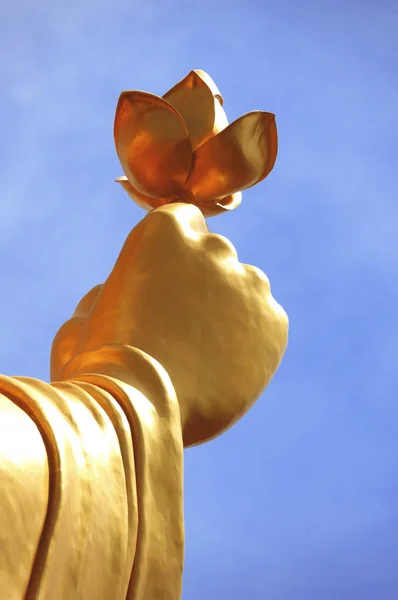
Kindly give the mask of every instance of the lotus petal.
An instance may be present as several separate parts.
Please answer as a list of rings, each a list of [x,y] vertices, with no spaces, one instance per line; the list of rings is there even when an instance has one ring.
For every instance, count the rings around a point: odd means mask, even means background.
[[[193,193],[197,203],[209,201],[215,198],[224,197],[254,185],[266,177],[273,168],[277,154],[277,132],[274,114],[256,111],[247,114],[238,119],[216,136],[207,141],[194,152],[193,168],[186,184],[186,188]]]
[[[114,135],[117,153],[125,174],[133,187],[139,192],[147,196],[173,198],[176,193],[180,193],[191,169],[192,161],[192,148],[187,129],[181,116],[166,100],[148,93],[136,91],[122,93],[117,106],[115,118]]]
[[[217,200],[204,202],[200,202],[196,204],[200,210],[201,210],[205,217],[210,217],[230,211],[236,208],[240,205],[242,198],[241,191],[234,194]]]
[[[183,119],[188,130],[192,145],[193,151],[228,125],[228,122],[224,111],[222,107],[222,98],[214,83],[208,75],[203,71],[191,71],[186,77],[177,84],[163,96],[179,113]]]
[[[145,210],[149,211],[153,209],[168,203],[168,200],[163,198],[158,198],[147,196],[136,190],[125,176],[123,176],[116,179],[115,181],[121,185],[124,190],[135,203]]]

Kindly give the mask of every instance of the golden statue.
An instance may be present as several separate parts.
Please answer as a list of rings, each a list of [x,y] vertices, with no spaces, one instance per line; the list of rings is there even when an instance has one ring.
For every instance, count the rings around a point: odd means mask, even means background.
[[[263,179],[272,169],[278,149],[274,116],[260,111],[248,114],[228,126],[219,92],[209,76],[201,71],[193,71],[162,98],[141,92],[123,92],[115,117],[115,144],[126,177],[118,179],[126,191],[140,204],[152,210],[132,229],[106,282],[90,291],[56,335],[51,352],[51,384],[24,377],[0,376],[0,598],[6,600],[34,599],[45,600],[178,600],[181,596],[184,544],[183,505],[183,448],[205,442],[225,431],[251,407],[275,373],[286,347],[288,323],[286,314],[272,297],[267,277],[256,268],[239,263],[235,249],[227,239],[209,232],[203,215],[210,216],[238,206],[241,191]]]

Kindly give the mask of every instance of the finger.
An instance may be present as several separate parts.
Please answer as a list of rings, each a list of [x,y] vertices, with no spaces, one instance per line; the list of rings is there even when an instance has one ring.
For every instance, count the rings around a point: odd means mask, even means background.
[[[193,205],[174,203],[153,210],[131,231],[108,278],[93,304],[78,346],[78,351],[107,343],[130,343],[138,326],[137,315],[142,309],[142,304],[154,302],[158,295],[156,288],[166,280],[172,282],[181,268],[185,268],[190,250],[195,249],[202,244],[203,239],[209,234],[205,219],[199,209]],[[165,268],[169,270],[165,276]],[[84,300],[82,306],[86,308]],[[148,305],[146,311],[150,310]]]
[[[170,236],[171,239],[175,239],[180,235],[185,238],[197,239],[199,235],[207,235],[209,232],[204,216],[201,210],[193,204],[183,203],[170,203],[159,207],[147,214],[145,218],[134,228],[128,237],[120,253],[119,260],[127,253],[128,254],[137,247],[137,241],[140,245],[144,238],[146,243],[152,241],[160,246],[160,239]]]
[[[79,340],[82,328],[86,322],[86,319],[91,309],[103,287],[102,285],[97,285],[88,292],[82,299],[77,306],[73,314],[72,318],[65,322],[58,331],[54,338],[51,350],[50,365],[50,377],[51,381],[58,379],[60,373],[65,364],[73,357],[77,350]]]
[[[86,321],[86,317],[76,317],[71,318],[62,325],[54,338],[51,350],[50,363],[50,380],[54,381],[58,380],[61,372],[65,364],[75,355],[82,327]]]
[[[81,300],[74,311],[73,316],[79,316],[88,314],[102,289],[103,285],[99,284],[90,290]]]
[[[159,255],[171,253],[171,245],[177,245],[185,243],[197,243],[201,236],[208,236],[209,232],[205,219],[201,211],[195,205],[184,203],[172,203],[160,207],[148,213],[144,219],[135,226],[128,236],[123,246],[113,269],[107,281],[103,287],[103,295],[107,295],[111,287],[116,288],[115,279],[121,279],[126,283],[130,282],[129,273],[134,277],[136,261],[145,258],[150,262],[150,255],[155,257],[159,263]]]

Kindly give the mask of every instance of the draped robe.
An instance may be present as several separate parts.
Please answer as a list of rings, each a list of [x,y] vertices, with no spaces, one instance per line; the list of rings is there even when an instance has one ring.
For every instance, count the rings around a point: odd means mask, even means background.
[[[184,542],[182,496],[183,447],[179,408],[173,386],[165,370],[145,353],[130,346],[106,345],[77,356],[65,367],[61,381],[49,384],[30,378],[0,376],[0,597],[9,600],[29,599],[50,600],[99,600],[148,599],[177,600],[181,595]]]

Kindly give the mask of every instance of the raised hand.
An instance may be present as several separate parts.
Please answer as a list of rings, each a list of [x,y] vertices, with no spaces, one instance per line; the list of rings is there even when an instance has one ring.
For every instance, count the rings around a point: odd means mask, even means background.
[[[204,442],[224,431],[249,409],[268,383],[279,365],[287,343],[288,321],[286,314],[272,297],[268,280],[259,269],[239,263],[235,249],[230,242],[221,236],[209,233],[204,217],[198,208],[188,204],[170,204],[150,212],[130,233],[111,273],[104,284],[91,290],[79,304],[71,320],[62,327],[55,338],[52,353],[52,379],[62,378],[62,366],[77,354],[105,344],[129,345],[141,349],[159,362],[169,374],[179,400],[184,441],[185,446]]]

